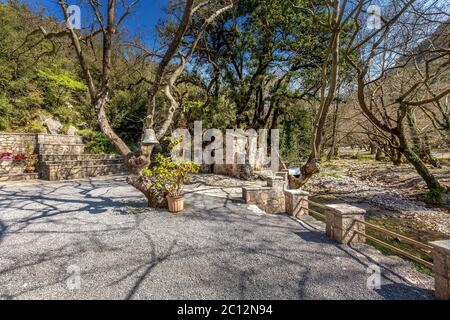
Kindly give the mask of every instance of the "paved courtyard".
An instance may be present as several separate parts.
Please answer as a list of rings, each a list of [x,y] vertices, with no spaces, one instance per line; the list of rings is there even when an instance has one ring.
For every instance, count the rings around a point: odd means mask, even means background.
[[[143,197],[125,183],[122,177],[54,183],[44,182],[0,186],[0,299],[429,299],[433,297],[431,278],[420,274],[402,260],[383,257],[367,246],[349,247],[339,245],[326,238],[319,224],[309,217],[300,222],[287,216],[271,216],[263,214],[241,202],[239,198],[239,189],[214,187],[198,184],[188,186],[187,209],[183,215],[174,215],[161,210],[146,209]],[[368,265],[379,263],[383,271],[382,285],[380,289],[367,289]]]

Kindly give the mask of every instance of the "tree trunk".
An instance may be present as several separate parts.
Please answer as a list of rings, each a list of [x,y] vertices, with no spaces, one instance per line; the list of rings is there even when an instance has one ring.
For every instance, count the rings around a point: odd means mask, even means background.
[[[382,149],[379,147],[376,148],[375,160],[378,161],[382,161],[384,159],[384,155]]]
[[[320,172],[321,168],[320,163],[323,144],[324,130],[330,107],[334,101],[339,80],[341,56],[340,47],[340,28],[338,27],[341,21],[342,17],[340,13],[340,1],[335,1],[333,5],[332,17],[331,18],[333,22],[332,35],[326,55],[322,64],[321,75],[321,97],[320,106],[313,126],[312,151],[307,163],[301,169],[301,175],[299,178],[290,176],[290,183],[295,187],[299,188],[306,184],[312,176]]]
[[[402,160],[403,156],[402,152],[400,150],[394,149],[393,149],[392,153],[392,157],[391,159],[394,165],[396,166],[400,166],[403,162]]]
[[[133,174],[127,177],[127,183],[129,184],[144,194],[147,199],[149,207],[156,208],[167,208],[167,201],[165,195],[155,188],[152,182],[147,178],[140,175]]]
[[[337,155],[336,143],[337,139],[337,132],[338,118],[339,104],[340,103],[336,102],[335,109],[333,117],[332,137],[332,139],[330,148],[327,158],[328,162],[329,161],[334,157]]]
[[[430,171],[424,163],[416,153],[412,149],[405,135],[403,124],[399,122],[399,135],[398,135],[400,147],[399,149],[408,161],[413,165],[417,172],[424,180],[429,190],[447,191],[445,187],[443,187],[434,175]]]
[[[423,162],[431,164],[433,167],[438,168],[440,167],[439,161],[432,156],[431,149],[429,145],[429,141],[427,135],[424,140],[421,138],[420,133],[417,127],[416,119],[413,110],[408,110],[407,114],[408,126],[411,134],[413,145],[412,149],[420,158]]]

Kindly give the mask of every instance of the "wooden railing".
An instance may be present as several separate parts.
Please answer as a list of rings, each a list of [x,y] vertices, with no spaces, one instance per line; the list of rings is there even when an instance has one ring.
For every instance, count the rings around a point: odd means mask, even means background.
[[[423,251],[428,254],[432,253],[433,247],[427,244],[418,241],[395,232],[386,229],[380,226],[364,221],[365,220],[354,219],[354,223],[363,224],[367,228],[374,230],[379,233],[399,240],[403,242],[413,246]],[[409,259],[425,266],[433,270],[433,263],[425,260],[413,254],[394,246],[393,245],[368,234],[357,230],[353,230],[354,233],[364,237],[369,240],[390,250],[401,256],[405,257]],[[308,200],[308,202],[311,206],[319,208],[325,210],[333,210],[333,209],[325,205],[318,203],[314,201]],[[317,211],[309,208],[309,212],[318,217],[325,220],[326,218],[326,214]]]
[[[330,210],[326,206],[316,202],[309,200],[308,199],[309,204],[315,206],[313,207],[318,207],[325,210]],[[321,218],[325,220],[326,216],[325,214],[318,212],[310,208],[308,208],[308,211],[313,214],[320,217]]]

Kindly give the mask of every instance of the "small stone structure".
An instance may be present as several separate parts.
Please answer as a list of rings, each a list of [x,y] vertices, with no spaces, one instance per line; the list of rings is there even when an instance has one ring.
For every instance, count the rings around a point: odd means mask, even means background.
[[[308,215],[309,210],[308,197],[309,193],[302,190],[286,190],[284,191],[286,207],[286,212],[290,215],[296,217]]]
[[[266,179],[267,181],[267,186],[263,187],[245,187],[242,189],[244,202],[248,204],[256,205],[262,210],[269,214],[277,214],[286,212],[286,208],[285,189],[287,181],[283,177],[279,176],[271,176]]]
[[[437,299],[442,300],[450,300],[450,240],[439,241],[431,242],[430,244],[433,248],[433,258],[435,282],[435,295]]]
[[[25,173],[26,161],[16,161],[12,159],[5,160],[0,160],[0,181],[11,181],[35,179],[39,178],[47,180],[57,180],[74,179],[98,176],[124,172],[125,168],[123,157],[116,155],[93,155],[84,153],[84,145],[81,137],[73,135],[33,134],[0,133],[0,152],[11,151],[15,154],[32,152],[38,156],[39,160],[39,167],[37,173]]]
[[[325,206],[329,209],[326,212],[326,233],[329,237],[342,244],[355,243],[365,243],[365,237],[361,235],[354,233],[354,231],[358,231],[364,234],[365,232],[365,225],[361,223],[357,223],[355,219],[365,221],[364,217],[366,210],[346,204],[331,204]]]
[[[9,160],[4,159],[0,159],[0,182],[7,181],[14,181],[31,180],[39,178],[37,173],[25,173],[26,167],[26,162],[22,161],[17,161],[13,159]]]

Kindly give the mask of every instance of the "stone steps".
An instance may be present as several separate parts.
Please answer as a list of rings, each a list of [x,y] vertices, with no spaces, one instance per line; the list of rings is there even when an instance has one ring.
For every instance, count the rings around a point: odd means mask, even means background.
[[[84,153],[84,144],[55,144],[51,143],[53,144],[43,144],[39,145],[39,154],[42,155],[80,155]]]
[[[69,161],[76,160],[74,161],[93,160],[119,160],[123,161],[123,156],[118,155],[114,154],[99,155],[95,154],[82,154],[78,155],[64,154],[60,155],[56,154],[51,154],[53,155],[41,155],[40,157],[40,161],[45,162],[54,162]]]
[[[121,173],[125,172],[125,165],[122,163],[114,163],[98,165],[86,165],[82,166],[76,165],[77,166],[64,165],[64,163],[53,165],[44,165],[41,169],[41,177],[47,180],[53,181],[62,180],[78,179],[83,178],[102,176],[114,174]]]
[[[0,182],[15,181],[25,181],[38,179],[39,177],[38,173],[25,173],[21,174],[0,174]]]

